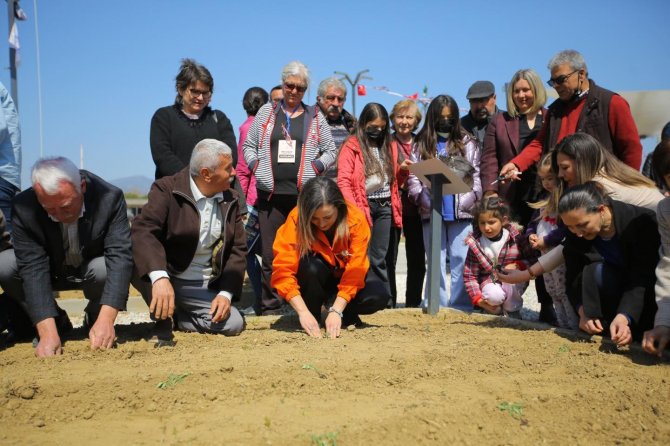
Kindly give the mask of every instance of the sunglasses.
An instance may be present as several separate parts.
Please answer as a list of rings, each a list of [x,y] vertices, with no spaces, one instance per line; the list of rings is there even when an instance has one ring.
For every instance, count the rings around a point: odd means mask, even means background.
[[[553,87],[561,85],[565,83],[569,77],[570,77],[574,74],[580,70],[576,70],[568,74],[559,76],[555,78],[552,78],[547,81],[547,85],[551,87]]]
[[[292,83],[284,83],[284,87],[285,87],[287,91],[291,91],[295,90],[299,93],[303,93],[306,91],[307,87],[303,85],[300,85]]]

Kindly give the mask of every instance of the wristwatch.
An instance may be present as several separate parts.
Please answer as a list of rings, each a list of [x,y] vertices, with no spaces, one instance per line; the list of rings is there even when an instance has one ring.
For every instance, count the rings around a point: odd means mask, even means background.
[[[341,318],[343,318],[343,312],[340,311],[331,306],[328,310],[328,313],[335,313]]]

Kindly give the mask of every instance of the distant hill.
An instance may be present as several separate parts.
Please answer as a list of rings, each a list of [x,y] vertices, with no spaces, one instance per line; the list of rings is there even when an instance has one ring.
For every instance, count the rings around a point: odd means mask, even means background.
[[[110,183],[120,188],[125,193],[133,193],[141,195],[147,195],[153,182],[153,180],[147,177],[138,175],[139,176],[134,176],[126,177],[110,181]]]

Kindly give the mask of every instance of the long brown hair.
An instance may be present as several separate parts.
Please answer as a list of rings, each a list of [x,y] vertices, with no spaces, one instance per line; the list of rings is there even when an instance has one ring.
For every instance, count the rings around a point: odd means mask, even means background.
[[[375,103],[368,103],[362,111],[358,120],[355,133],[352,137],[356,137],[358,139],[364,162],[366,178],[376,174],[380,175],[385,174],[390,184],[396,179],[391,156],[391,144],[392,138],[390,132],[390,122],[388,112],[381,104]],[[383,133],[383,138],[378,145],[379,157],[379,162],[372,151],[372,143],[365,132],[366,126],[375,119],[381,119],[387,124]]]
[[[348,212],[346,202],[340,190],[335,182],[325,177],[316,177],[307,181],[302,188],[298,197],[297,205],[298,209],[297,236],[297,249],[300,257],[307,255],[311,250],[312,245],[316,239],[315,229],[311,222],[314,214],[318,209],[326,205],[331,205],[335,207],[337,211],[337,216],[335,226],[334,244],[340,240],[349,238],[349,229],[347,223]]]
[[[442,111],[444,107],[448,107],[450,111],[450,120],[452,124],[451,130],[447,142],[447,149],[450,154],[464,156],[463,131],[461,128],[459,116],[459,109],[455,99],[447,95],[437,95],[431,102],[427,110],[424,125],[418,133],[415,140],[418,146],[419,151],[422,160],[424,160],[436,157],[437,149],[437,132],[436,128],[438,123],[442,118]]]
[[[622,185],[630,187],[636,186],[656,188],[656,184],[636,170],[622,162],[610,152],[595,138],[588,134],[579,132],[565,137],[554,149],[552,157],[552,168],[555,172],[559,172],[557,158],[558,154],[563,154],[575,161],[576,184],[582,184],[592,180],[596,175],[600,175]]]

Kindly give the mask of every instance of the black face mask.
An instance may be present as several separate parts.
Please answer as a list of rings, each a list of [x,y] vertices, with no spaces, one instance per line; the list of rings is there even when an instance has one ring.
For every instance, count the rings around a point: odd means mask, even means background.
[[[376,127],[370,127],[365,129],[365,133],[367,137],[374,141],[377,141],[383,136],[384,130],[381,129]]]
[[[436,127],[436,131],[442,133],[451,133],[452,127],[453,129],[453,124],[452,120],[448,119],[442,119],[437,123]]]

